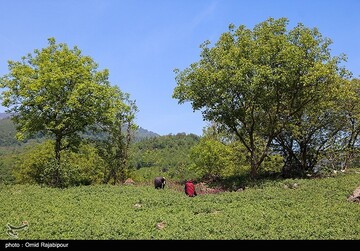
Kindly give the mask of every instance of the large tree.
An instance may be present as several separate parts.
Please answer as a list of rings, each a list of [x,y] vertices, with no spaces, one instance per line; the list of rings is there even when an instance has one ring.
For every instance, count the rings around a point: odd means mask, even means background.
[[[57,167],[54,172],[53,181],[54,185],[58,186],[60,182],[59,172],[61,151],[66,148],[71,146],[78,142],[82,133],[94,127],[98,127],[99,123],[110,123],[119,109],[118,103],[114,101],[114,97],[118,97],[116,88],[111,87],[108,79],[109,73],[107,69],[98,70],[98,66],[91,57],[82,55],[81,51],[76,46],[71,49],[64,43],[57,44],[54,38],[48,38],[49,46],[40,50],[36,49],[33,54],[22,57],[21,61],[8,61],[9,73],[1,78],[0,87],[5,88],[2,94],[2,104],[10,109],[6,111],[12,114],[12,118],[17,126],[17,135],[20,139],[40,132],[52,136],[55,140],[54,150]]]
[[[293,119],[303,113],[304,109],[309,106],[316,107],[320,101],[324,92],[332,92],[342,71],[338,66],[342,59],[330,55],[330,39],[324,38],[316,28],[310,29],[300,23],[290,31],[286,30],[289,20],[285,18],[275,19],[271,18],[257,25],[251,30],[242,25],[237,28],[233,25],[229,25],[229,31],[222,34],[212,49],[208,40],[201,45],[202,50],[200,60],[182,71],[175,69],[177,85],[174,90],[173,97],[179,100],[179,103],[191,102],[193,110],[201,110],[205,120],[217,122],[224,129],[235,134],[250,153],[251,173],[254,178],[257,174],[262,163],[271,150],[271,146],[274,140]]]

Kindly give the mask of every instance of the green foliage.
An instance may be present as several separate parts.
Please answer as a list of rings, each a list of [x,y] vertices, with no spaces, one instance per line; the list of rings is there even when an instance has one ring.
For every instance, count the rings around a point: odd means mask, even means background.
[[[60,186],[63,187],[78,185],[82,185],[99,184],[103,182],[104,178],[105,164],[98,154],[96,148],[90,145],[82,144],[76,152],[68,150],[62,152],[62,161],[59,167],[55,159],[53,148],[53,142],[49,140],[41,144],[32,146],[20,154],[17,160],[14,172],[18,183],[26,183],[35,184],[52,185],[52,176],[54,172],[58,170],[61,180]]]
[[[54,150],[56,165],[53,175],[53,182],[56,187],[61,183],[59,172],[61,152],[69,147],[76,147],[80,140],[80,134],[92,129],[98,129],[100,125],[112,125],[119,114],[128,107],[122,101],[123,94],[117,87],[111,87],[108,79],[109,75],[108,70],[99,71],[98,66],[91,57],[82,55],[80,50],[75,46],[72,50],[64,43],[56,44],[55,38],[48,38],[49,46],[40,50],[34,50],[34,56],[30,53],[19,61],[8,61],[9,73],[0,79],[0,87],[5,89],[2,93],[2,104],[10,109],[7,111],[13,114],[12,119],[17,127],[17,138],[22,139],[40,132],[51,136],[55,139]]]
[[[15,138],[16,130],[16,129],[12,121],[8,118],[3,118],[5,119],[0,119],[0,146],[9,146],[18,145],[21,143]]]
[[[359,156],[359,135],[360,131],[359,122],[359,101],[359,85],[360,81],[353,79],[351,81],[347,80],[338,81],[337,85],[332,85],[333,90],[329,91],[325,91],[317,105],[308,107],[301,112],[298,117],[293,117],[293,123],[286,126],[283,132],[277,136],[276,140],[281,146],[287,164],[294,173],[294,170],[303,175],[310,172],[315,172],[322,175],[327,173],[331,173],[335,170],[343,170],[352,165]]]
[[[66,44],[56,44],[55,39],[50,38],[48,47],[41,50],[35,50],[34,55],[29,54],[19,62],[9,61],[9,73],[1,78],[1,86],[6,89],[3,92],[3,105],[10,108],[8,111],[13,113],[12,119],[15,121],[18,127],[18,134],[19,138],[23,138],[27,134],[31,134],[39,132],[50,133],[54,135],[65,135],[84,130],[86,126],[94,123],[99,119],[104,117],[103,114],[108,105],[106,101],[109,94],[108,70],[97,71],[97,65],[90,57],[81,55],[81,51],[76,47],[70,50]]]
[[[347,197],[359,186],[360,173],[346,173],[333,178],[319,179],[291,179],[269,182],[255,188],[249,188],[241,192],[227,192],[215,194],[201,194],[193,198],[188,198],[183,191],[177,191],[167,188],[158,191],[151,186],[116,186],[104,185],[72,187],[67,189],[46,188],[33,185],[0,185],[0,225],[4,227],[0,234],[0,239],[5,240],[12,239],[6,234],[5,224],[20,225],[22,221],[28,221],[28,229],[18,233],[19,240],[127,240],[360,240],[360,227],[359,223],[360,208],[358,204],[347,201]],[[156,226],[160,222],[165,227],[159,230]]]
[[[129,94],[123,94],[118,88],[113,103],[116,104],[116,110],[113,117],[103,130],[108,135],[105,138],[96,142],[100,154],[106,163],[106,173],[105,184],[112,180],[112,184],[125,181],[125,179],[129,177],[130,169],[128,164],[129,154],[129,149],[131,144],[134,139],[134,132],[139,128],[134,122],[135,114],[138,110],[135,101],[129,100]]]
[[[277,154],[272,154],[274,155],[270,155],[265,158],[263,163],[262,164],[262,171],[266,173],[281,173],[282,168],[284,163],[283,157],[281,155]]]
[[[232,160],[233,153],[232,148],[216,140],[203,138],[205,139],[201,139],[199,143],[191,149],[191,153],[190,157],[193,163],[193,168],[199,176],[222,177],[222,176],[233,175],[236,164]]]
[[[40,184],[44,182],[42,177],[46,175],[46,167],[51,163],[54,158],[52,141],[45,141],[43,144],[39,145],[32,146],[19,155],[16,162],[16,166],[14,172],[17,182],[21,183]]]
[[[14,146],[0,147],[0,161],[1,165],[0,170],[0,184],[14,184],[15,182],[15,177],[13,171],[16,165],[16,162],[20,154],[24,151],[24,147],[23,144],[19,146],[18,145]],[[31,140],[31,141],[27,142],[26,145],[31,146],[36,142]]]
[[[250,170],[250,164],[248,158],[248,153],[243,145],[236,141],[232,143],[226,144],[218,140],[204,137],[200,141],[199,143],[192,148],[190,157],[191,161],[191,168],[201,177],[208,177],[226,179],[232,176],[247,175]],[[283,166],[283,158],[277,154],[266,156],[262,164],[261,173],[265,174],[276,173],[280,173]]]
[[[142,140],[133,144],[130,150],[129,164],[131,168],[135,170],[132,175],[134,179],[139,181],[150,180],[159,175],[180,180],[186,179],[192,176],[192,172],[188,168],[190,161],[189,156],[191,147],[193,147],[199,140],[199,136],[192,134],[179,133],[175,135],[168,135],[150,138]]]
[[[3,157],[0,153],[0,184],[10,184],[14,183],[15,179],[16,178],[12,175],[11,168],[9,168],[8,164],[7,166],[3,160]]]
[[[252,177],[256,177],[262,167],[262,163],[272,150],[271,146],[277,136],[285,130],[289,133],[292,143],[294,139],[293,135],[306,137],[316,130],[316,136],[310,139],[318,143],[324,132],[332,129],[322,119],[328,119],[329,110],[322,109],[331,103],[331,98],[336,97],[339,83],[349,73],[338,65],[346,57],[331,57],[330,52],[331,39],[323,38],[317,28],[309,29],[300,23],[291,30],[287,30],[288,20],[284,18],[275,19],[270,18],[255,26],[253,30],[248,29],[243,25],[236,27],[230,24],[229,31],[222,34],[214,46],[210,48],[210,42],[206,41],[201,45],[202,51],[200,60],[182,71],[175,69],[177,85],[173,93],[173,97],[179,100],[179,103],[190,102],[194,110],[201,110],[205,120],[217,123],[222,129],[235,135],[246,148],[249,153]],[[335,116],[330,116],[330,122]],[[279,144],[284,148],[289,146]],[[300,142],[306,144],[310,142]]]
[[[104,160],[100,157],[98,153],[98,149],[94,146],[89,144],[82,144],[76,152],[70,151],[64,151],[64,161],[67,165],[67,168],[64,168],[68,174],[69,185],[85,185],[98,184],[103,183],[105,174],[104,166],[105,166]]]
[[[241,176],[248,176],[251,169],[251,165],[249,153],[244,145],[232,134],[221,130],[216,123],[214,123],[203,129],[203,136],[200,140],[191,150],[190,157],[191,163],[190,168],[194,170],[199,177],[216,181],[216,183],[223,182],[222,186],[228,186],[228,181],[237,179]],[[261,165],[261,175],[280,173],[283,163],[283,158],[278,154],[273,154],[267,155]]]

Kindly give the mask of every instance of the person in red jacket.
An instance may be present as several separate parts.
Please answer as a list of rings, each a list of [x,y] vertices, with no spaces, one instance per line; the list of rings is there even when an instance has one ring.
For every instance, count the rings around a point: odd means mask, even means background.
[[[191,180],[188,180],[185,184],[185,189],[184,187],[185,193],[185,194],[189,196],[190,197],[192,197],[197,196],[197,195],[194,184],[193,183]]]

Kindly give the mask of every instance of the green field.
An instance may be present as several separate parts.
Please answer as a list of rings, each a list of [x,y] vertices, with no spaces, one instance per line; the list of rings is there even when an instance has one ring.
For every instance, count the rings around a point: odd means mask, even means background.
[[[207,240],[211,239],[222,240],[234,239],[238,240],[253,239],[282,240],[309,239],[360,240],[360,204],[347,201],[347,197],[360,185],[360,173],[355,172],[322,179],[302,179],[265,182],[256,187],[248,188],[241,192],[226,192],[214,194],[201,194],[193,198],[186,197],[184,193],[171,185],[162,190],[155,190],[151,185],[119,186],[102,185],[74,187],[66,189],[45,188],[33,185],[0,185],[0,240],[15,239],[7,234],[7,223],[19,227],[23,221],[28,221],[28,228],[17,231],[18,239],[33,240],[37,239],[48,240],[120,240],[124,239],[141,240],[186,240],[190,239]],[[296,188],[288,188],[297,183]],[[158,223],[163,224],[157,228]]]

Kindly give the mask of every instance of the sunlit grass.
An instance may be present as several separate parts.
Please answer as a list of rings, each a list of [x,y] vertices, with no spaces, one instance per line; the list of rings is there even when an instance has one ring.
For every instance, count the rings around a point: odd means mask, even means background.
[[[93,239],[97,240],[144,239],[280,239],[360,239],[360,205],[346,199],[360,183],[360,174],[352,173],[330,178],[302,180],[303,179],[274,181],[257,188],[248,188],[241,192],[228,192],[213,194],[202,194],[190,199],[180,190],[170,186],[162,190],[156,190],[151,186],[115,186],[105,185],[74,187],[66,189],[45,188],[27,185],[0,185],[0,239],[13,239],[7,233],[7,223],[17,226],[26,220],[29,224],[27,229],[18,231],[18,239]],[[295,188],[288,188],[288,184],[296,184]],[[156,225],[161,222],[161,227]]]

